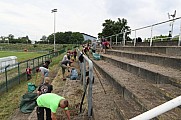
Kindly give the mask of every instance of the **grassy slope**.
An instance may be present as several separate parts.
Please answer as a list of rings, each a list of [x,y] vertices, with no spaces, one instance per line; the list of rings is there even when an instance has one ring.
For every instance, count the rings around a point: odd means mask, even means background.
[[[0,120],[8,120],[9,117],[12,116],[13,112],[19,107],[19,105],[22,95],[24,95],[27,91],[28,89],[27,88],[28,86],[26,85],[30,82],[35,83],[36,76],[34,75],[31,80],[22,82],[21,84],[16,86],[10,90],[6,93],[2,94],[0,98],[1,103],[0,106]],[[56,76],[52,74],[55,74],[56,74],[57,69],[59,64],[58,64],[61,59],[62,59],[63,55],[61,55],[55,58],[53,58],[53,62],[50,65],[50,73],[51,71],[52,75],[51,77],[55,77]],[[40,77],[39,75],[36,83],[40,83]]]

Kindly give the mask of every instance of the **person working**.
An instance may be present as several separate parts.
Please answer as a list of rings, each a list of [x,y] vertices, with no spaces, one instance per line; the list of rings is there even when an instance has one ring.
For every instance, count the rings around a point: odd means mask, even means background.
[[[65,60],[61,62],[62,72],[62,74],[63,78],[61,79],[66,80],[65,75],[65,70],[68,69],[68,72],[71,65],[72,62],[73,64],[73,61],[71,60]]]
[[[38,120],[43,120],[45,119],[41,118],[42,116],[42,112],[38,110],[42,108],[40,107],[45,107],[50,109],[51,111],[51,120],[57,120],[56,116],[56,112],[58,108],[59,107],[64,109],[67,117],[68,119],[69,120],[70,120],[70,113],[68,109],[69,104],[68,100],[67,100],[63,97],[53,93],[45,93],[47,94],[43,94],[38,97],[36,101],[38,106],[37,109],[37,114]]]
[[[50,70],[44,67],[40,67],[36,69],[37,74],[39,72],[41,72],[41,84],[45,83],[44,82],[44,78],[47,77],[48,77],[49,71]]]
[[[37,91],[38,96],[46,93],[51,93],[53,89],[53,87],[50,83],[50,81],[49,77],[45,77],[45,83],[40,85]],[[46,120],[51,120],[51,109],[50,108],[42,107],[38,107],[37,110],[37,112],[39,112],[38,116],[39,114],[39,119],[42,120],[44,119],[44,109],[46,112]]]
[[[70,75],[70,80],[76,80],[78,76],[78,73],[76,69],[74,68],[72,68]]]

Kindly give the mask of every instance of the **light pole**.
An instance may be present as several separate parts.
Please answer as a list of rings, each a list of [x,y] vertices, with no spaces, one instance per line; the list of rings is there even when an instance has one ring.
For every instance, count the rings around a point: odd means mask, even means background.
[[[170,23],[171,29],[171,31],[169,31],[169,35],[171,35],[172,38],[173,36],[173,30],[174,18],[176,15],[176,11],[175,9],[174,14],[170,15],[168,12],[168,16],[169,20],[171,19],[170,16],[171,16],[173,20],[172,19],[172,23]],[[169,36],[169,37],[170,37],[171,36]]]
[[[57,9],[53,9],[52,12],[53,14],[54,12],[54,53],[55,51],[55,14],[57,11]]]

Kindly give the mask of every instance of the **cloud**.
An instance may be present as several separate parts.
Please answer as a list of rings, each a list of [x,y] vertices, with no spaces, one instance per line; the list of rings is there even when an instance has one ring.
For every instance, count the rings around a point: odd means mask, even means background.
[[[123,18],[127,19],[128,23],[128,24],[131,28],[132,29],[140,28],[146,26],[161,22],[168,20],[168,16],[167,14],[168,12],[172,14],[175,11],[173,10],[181,11],[181,9],[179,6],[181,3],[181,1],[175,0],[169,1],[171,0],[153,0],[149,1],[141,0],[134,0],[130,1],[126,0],[113,0],[115,1],[106,0],[106,4],[107,12],[115,21],[118,18]],[[167,23],[162,25],[154,27],[153,29],[155,34],[159,35],[162,34],[168,34],[169,29],[170,31],[169,23]],[[146,36],[150,37],[151,35],[151,28],[148,28],[143,30],[137,31],[137,34],[144,34],[144,36]],[[181,15],[180,13],[177,13],[177,18],[180,14]]]
[[[98,33],[102,31],[102,23],[107,19],[109,19],[117,21],[117,18],[123,18],[127,19],[129,26],[133,29],[141,27],[163,21],[168,20],[167,12],[172,13],[177,9],[177,16],[181,15],[179,12],[181,9],[180,7],[181,1],[175,0],[170,1],[168,0],[159,0],[161,1],[153,0],[149,1],[141,0],[134,0],[130,1],[126,0],[85,0],[75,0],[77,1],[71,0],[28,0],[30,1],[24,0],[19,0],[15,1],[9,0],[4,1],[0,1],[1,6],[0,10],[0,14],[1,18],[0,21],[0,25],[2,29],[0,29],[0,36],[7,36],[8,34],[12,34],[16,37],[19,37],[28,35],[30,39],[36,40],[41,38],[41,36],[45,35],[47,36],[53,33],[54,29],[54,14],[50,11],[55,8],[58,10],[56,14],[56,32],[63,32],[68,31],[77,32],[81,32],[92,35],[96,37]],[[161,28],[157,28],[154,30],[163,31],[165,34],[167,30],[163,29],[169,29],[168,24]],[[175,23],[175,28],[178,28]]]

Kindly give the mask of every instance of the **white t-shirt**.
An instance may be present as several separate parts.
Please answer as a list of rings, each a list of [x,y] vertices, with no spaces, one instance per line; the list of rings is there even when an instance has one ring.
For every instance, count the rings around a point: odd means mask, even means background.
[[[67,54],[66,56],[65,54],[62,60],[63,61],[68,60]]]
[[[39,67],[39,70],[40,68],[42,75],[43,73],[45,77],[48,77],[49,69],[48,69],[44,67]]]

